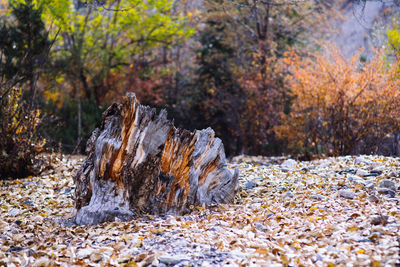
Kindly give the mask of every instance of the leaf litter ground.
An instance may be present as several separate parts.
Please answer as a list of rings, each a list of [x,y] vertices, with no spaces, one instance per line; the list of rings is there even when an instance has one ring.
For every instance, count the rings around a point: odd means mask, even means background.
[[[283,159],[239,156],[233,159],[232,168],[236,163],[239,167],[241,189],[234,204],[223,205],[207,208],[195,207],[192,213],[184,216],[167,216],[159,218],[148,215],[135,221],[106,223],[98,226],[62,226],[57,223],[62,216],[68,216],[73,208],[73,196],[74,188],[72,177],[84,159],[77,157],[66,157],[59,159],[55,169],[41,176],[11,181],[0,181],[0,265],[13,266],[182,266],[274,266],[367,266],[400,266],[400,207],[399,203],[400,169],[400,159],[376,156],[343,157],[304,162]]]

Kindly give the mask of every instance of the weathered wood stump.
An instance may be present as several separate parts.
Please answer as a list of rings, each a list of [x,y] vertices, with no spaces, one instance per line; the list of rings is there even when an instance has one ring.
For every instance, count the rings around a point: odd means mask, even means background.
[[[233,173],[227,168],[223,145],[220,139],[214,136],[214,131],[210,128],[192,132],[174,127],[173,123],[167,119],[167,114],[164,109],[157,115],[155,109],[140,105],[134,94],[130,93],[124,99],[122,104],[113,104],[103,114],[102,124],[100,128],[95,130],[89,140],[86,149],[88,156],[74,178],[75,186],[75,223],[80,224],[96,224],[116,219],[128,220],[144,213],[157,215],[172,214],[178,215],[188,212],[190,205],[209,205],[215,203],[227,203],[233,201],[238,188],[238,169]]]

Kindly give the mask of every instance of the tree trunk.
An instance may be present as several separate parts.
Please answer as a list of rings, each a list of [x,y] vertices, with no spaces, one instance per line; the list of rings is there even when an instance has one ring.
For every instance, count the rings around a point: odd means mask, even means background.
[[[220,139],[214,136],[214,131],[210,128],[203,130],[191,132],[175,128],[163,109],[157,116],[155,109],[140,105],[134,94],[127,94],[122,104],[113,104],[104,112],[101,128],[95,130],[88,142],[87,149],[88,156],[74,178],[76,186],[75,193],[75,208],[76,214],[75,221],[79,224],[95,224],[107,221],[113,221],[117,218],[124,220],[129,220],[144,212],[156,215],[171,214],[179,215],[188,212],[191,205],[209,205],[215,203],[225,203],[233,201],[238,188],[238,169],[233,173],[227,168],[223,145]]]

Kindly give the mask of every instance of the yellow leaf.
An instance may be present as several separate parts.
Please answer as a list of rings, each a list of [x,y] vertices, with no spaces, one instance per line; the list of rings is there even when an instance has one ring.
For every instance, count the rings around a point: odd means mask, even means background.
[[[264,248],[258,248],[255,252],[255,253],[264,254],[268,254],[268,250]]]

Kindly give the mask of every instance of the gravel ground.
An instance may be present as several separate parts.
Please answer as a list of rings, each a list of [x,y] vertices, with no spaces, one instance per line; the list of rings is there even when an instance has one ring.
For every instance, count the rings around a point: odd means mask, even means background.
[[[11,181],[0,181],[0,265],[15,266],[71,266],[75,265],[100,266],[236,266],[240,265],[257,266],[263,265],[290,266],[400,266],[400,159],[376,156],[340,157],[301,163],[291,159],[240,156],[233,159],[230,168],[239,165],[241,190],[234,204],[211,207],[195,207],[192,213],[180,217],[166,216],[161,218],[148,215],[132,222],[115,222],[94,226],[64,226],[57,223],[58,219],[69,215],[73,207],[73,187],[72,176],[83,161],[81,157],[64,158],[56,163],[56,169],[40,176]]]

